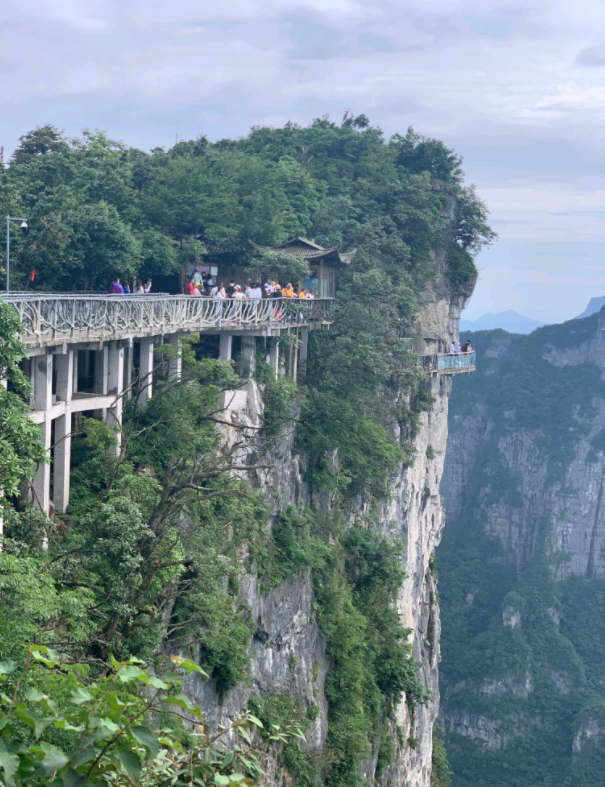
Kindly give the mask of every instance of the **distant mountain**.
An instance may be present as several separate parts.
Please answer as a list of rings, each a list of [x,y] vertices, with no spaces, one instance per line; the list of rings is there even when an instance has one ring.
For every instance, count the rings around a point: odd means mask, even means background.
[[[579,315],[577,319],[581,319],[589,316],[599,311],[605,304],[605,296],[601,296],[597,297],[592,297],[587,307],[583,313]]]
[[[522,315],[512,310],[508,310],[500,313],[488,313],[474,321],[461,319],[460,328],[461,333],[466,331],[489,330],[500,328],[511,333],[527,334],[544,325],[546,323],[536,321]]]

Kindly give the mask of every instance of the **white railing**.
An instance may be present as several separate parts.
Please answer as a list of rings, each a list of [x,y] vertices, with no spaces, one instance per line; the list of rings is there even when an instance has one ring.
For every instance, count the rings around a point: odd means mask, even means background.
[[[206,297],[158,295],[30,294],[19,293],[3,297],[17,312],[25,331],[21,339],[27,344],[43,344],[58,343],[70,340],[93,340],[173,333],[179,331],[213,331],[224,329],[242,329],[246,330],[287,327],[298,324],[322,323],[328,324],[332,321],[333,299],[302,300],[296,299],[232,299],[214,300]]]

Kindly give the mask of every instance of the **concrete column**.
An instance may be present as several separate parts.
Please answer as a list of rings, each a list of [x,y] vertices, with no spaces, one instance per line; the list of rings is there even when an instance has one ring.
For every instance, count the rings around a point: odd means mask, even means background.
[[[69,349],[65,354],[58,354],[54,356],[54,362],[56,366],[56,384],[57,400],[66,402],[66,414],[55,419],[55,427],[53,461],[53,502],[55,509],[58,513],[65,513],[69,502],[71,454],[71,423],[72,419],[69,405],[72,399],[74,384],[74,356],[78,355]]]
[[[106,395],[108,388],[108,361],[109,349],[107,345],[104,345],[103,348],[95,352],[94,357],[94,377],[93,392],[99,394]],[[107,412],[104,407],[94,411],[94,417],[99,419],[106,420],[107,416]]]
[[[301,378],[304,379],[306,376],[307,367],[308,349],[308,344],[309,332],[306,328],[300,331],[300,339],[301,341],[299,353],[300,371]]]
[[[120,431],[122,423],[124,376],[124,348],[120,342],[111,342],[109,346],[108,358],[107,393],[109,395],[115,397],[115,402],[107,411],[107,423],[110,428],[117,426]]]
[[[43,443],[46,451],[50,451],[51,443],[51,426],[50,411],[52,403],[53,356],[50,354],[37,356],[32,359],[34,383],[34,410],[39,411],[46,411],[46,417],[41,426]],[[39,466],[33,482],[34,496],[34,503],[39,506],[44,513],[48,513],[50,508],[50,464],[47,463]]]
[[[124,399],[129,400],[132,396],[132,381],[133,359],[133,341],[131,337],[128,344],[124,349],[124,386],[125,392]]]
[[[290,345],[291,374],[293,380],[297,380],[298,358],[298,343]]]
[[[220,360],[232,360],[232,350],[233,334],[225,332],[221,332],[219,338],[220,342],[219,357]]]
[[[269,358],[269,364],[276,378],[278,377],[279,373],[279,361],[280,355],[279,342],[277,338],[271,339]]]
[[[144,404],[151,399],[153,390],[153,354],[154,346],[152,337],[142,338],[140,344],[139,387],[140,385],[139,395],[139,403]]]
[[[78,391],[79,364],[79,351],[75,350],[73,353],[73,385],[72,389],[73,393],[77,393]]]
[[[242,336],[242,340],[241,344],[242,348],[241,352],[244,365],[249,368],[249,376],[253,376],[256,366],[256,336]]]
[[[169,361],[168,368],[168,381],[177,381],[181,379],[182,373],[182,352],[179,343],[179,334],[172,334],[169,338],[170,343],[176,352],[175,358]]]

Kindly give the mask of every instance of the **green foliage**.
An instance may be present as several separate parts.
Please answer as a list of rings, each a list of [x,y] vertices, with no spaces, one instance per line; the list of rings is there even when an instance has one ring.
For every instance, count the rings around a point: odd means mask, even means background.
[[[32,477],[36,463],[49,461],[40,439],[39,427],[31,421],[27,414],[28,410],[24,400],[30,396],[30,386],[18,364],[25,354],[25,348],[19,338],[22,329],[17,315],[13,308],[0,299],[0,380],[6,380],[7,388],[0,384],[0,489],[4,495],[16,495],[21,481]]]
[[[264,428],[267,435],[275,436],[285,427],[294,425],[294,417],[292,407],[297,391],[296,382],[290,378],[282,376],[275,378],[272,374],[266,385],[263,397],[264,403]]]
[[[7,661],[0,663],[0,706],[0,765],[6,787],[72,787],[81,783],[95,787],[137,785],[144,787],[199,785],[254,785],[262,773],[260,750],[285,746],[296,738],[305,740],[300,727],[287,723],[286,729],[275,727],[265,730],[261,721],[250,714],[245,714],[212,737],[201,726],[185,734],[180,721],[183,711],[198,722],[203,722],[201,711],[183,694],[183,680],[176,671],[157,677],[137,659],[112,663],[112,671],[106,676],[92,680],[83,666],[61,663],[56,652],[41,645],[28,648],[26,664],[19,673],[15,662]],[[205,674],[192,660],[173,657],[174,667],[180,672]],[[236,744],[226,749],[221,740],[226,735],[236,736]],[[260,747],[253,740],[254,730],[259,730],[266,741]],[[159,716],[171,722],[159,730],[155,725]]]
[[[433,728],[432,772],[431,770],[431,787],[448,787],[451,783],[453,774],[449,765],[443,739],[443,732],[436,722]]]
[[[477,268],[471,255],[466,248],[454,243],[450,246],[448,253],[446,275],[451,286],[455,289],[473,284],[478,274]]]
[[[282,251],[266,251],[260,253],[257,258],[253,258],[250,263],[252,277],[258,279],[275,280],[284,285],[289,282],[296,286],[297,282],[309,276],[309,264],[304,258]]]

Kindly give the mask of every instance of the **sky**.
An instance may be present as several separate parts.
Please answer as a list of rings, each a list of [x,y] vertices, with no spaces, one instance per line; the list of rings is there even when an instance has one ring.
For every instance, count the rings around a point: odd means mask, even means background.
[[[23,133],[49,121],[73,137],[85,127],[105,129],[111,137],[147,150],[204,134],[213,139],[244,136],[252,125],[281,125],[289,120],[303,124],[325,113],[338,122],[346,110],[365,114],[389,136],[412,125],[419,134],[439,138],[463,156],[466,174],[488,206],[500,240],[477,257],[480,278],[465,317],[473,319],[487,311],[518,310],[529,315],[546,312],[568,320],[582,312],[591,297],[605,294],[605,134],[605,4],[592,0],[561,1],[423,0],[233,0],[229,3],[155,0],[90,1],[84,0],[2,0],[0,7],[0,143],[8,157]]]

